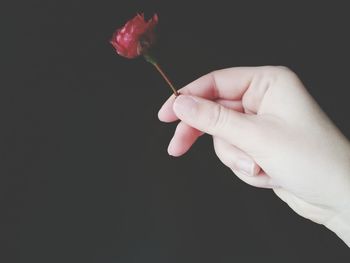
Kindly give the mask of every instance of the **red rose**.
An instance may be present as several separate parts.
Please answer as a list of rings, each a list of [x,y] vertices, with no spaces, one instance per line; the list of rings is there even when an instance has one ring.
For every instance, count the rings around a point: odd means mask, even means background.
[[[137,14],[134,18],[130,20],[121,28],[115,31],[110,42],[113,46],[118,54],[127,58],[135,58],[139,56],[139,55],[143,55],[145,59],[155,67],[165,80],[173,91],[175,96],[178,96],[179,94],[169,79],[163,71],[155,58],[148,50],[154,43],[156,38],[154,30],[158,22],[158,17],[156,13],[154,16],[146,22],[144,18],[144,13],[140,14]]]
[[[121,28],[116,30],[110,42],[113,46],[118,54],[127,58],[134,58],[142,54],[146,53],[149,48],[154,44],[155,40],[155,34],[154,29],[158,22],[158,18],[157,14],[154,14],[153,18],[152,18],[146,22],[144,18],[144,14],[137,14],[134,18],[130,20]]]

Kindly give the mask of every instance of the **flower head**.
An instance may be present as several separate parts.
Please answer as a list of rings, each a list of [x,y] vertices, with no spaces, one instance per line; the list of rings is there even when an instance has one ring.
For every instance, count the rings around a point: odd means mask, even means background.
[[[140,55],[145,54],[150,47],[154,44],[155,40],[155,34],[154,29],[158,22],[158,17],[156,13],[154,16],[146,22],[144,18],[144,14],[138,14],[130,20],[121,28],[115,31],[110,42],[113,46],[118,54],[124,57],[129,58],[135,58]]]

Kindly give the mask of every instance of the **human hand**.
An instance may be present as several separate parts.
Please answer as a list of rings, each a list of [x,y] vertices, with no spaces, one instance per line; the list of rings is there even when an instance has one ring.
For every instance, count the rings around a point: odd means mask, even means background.
[[[325,225],[336,233],[350,246],[350,146],[348,141],[323,112],[294,73],[287,68],[266,66],[253,68],[232,68],[212,72],[198,79],[181,89],[179,97],[171,96],[160,110],[158,115],[160,120],[166,122],[180,121],[168,148],[169,155],[179,156],[185,153],[202,133],[207,133],[213,136],[215,152],[221,161],[227,166],[242,180],[252,186],[270,188],[298,214],[315,222]]]

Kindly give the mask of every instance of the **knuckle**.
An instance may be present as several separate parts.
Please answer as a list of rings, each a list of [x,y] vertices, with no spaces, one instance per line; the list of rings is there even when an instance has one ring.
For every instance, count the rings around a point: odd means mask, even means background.
[[[279,74],[282,76],[289,78],[297,78],[297,76],[295,72],[289,68],[285,66],[278,66]]]
[[[277,69],[282,72],[289,73],[289,72],[293,72],[289,67],[282,65],[278,66],[276,66],[276,70]]]
[[[285,66],[264,66],[263,69],[263,73],[267,74],[265,75],[270,75],[274,76],[279,75],[291,75],[295,74],[291,69]]]
[[[264,75],[264,79],[268,80],[271,83],[275,83],[279,81],[280,80],[287,80],[294,81],[299,79],[295,72],[289,68],[285,66],[264,66],[262,72],[263,77]]]
[[[213,113],[208,116],[209,118],[209,124],[210,128],[214,131],[216,131],[220,130],[224,128],[228,120],[228,112],[221,106],[217,104],[214,107],[212,112]]]

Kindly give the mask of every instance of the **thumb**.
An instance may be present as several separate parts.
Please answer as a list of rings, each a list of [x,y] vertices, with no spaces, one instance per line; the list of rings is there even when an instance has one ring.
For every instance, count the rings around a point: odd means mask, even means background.
[[[249,115],[232,110],[229,109],[215,102],[198,97],[185,95],[181,95],[176,98],[173,107],[173,109],[178,118],[187,124],[199,130],[214,136],[216,136],[244,150],[250,150],[246,148],[252,143],[253,134],[256,129],[254,120],[253,119],[254,115]]]

